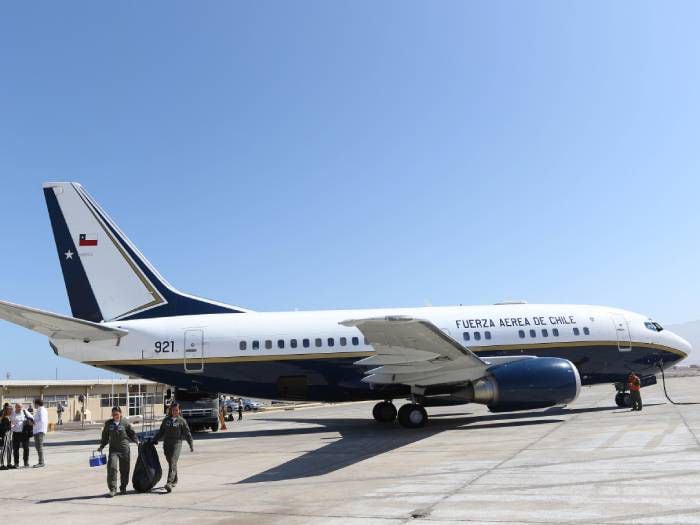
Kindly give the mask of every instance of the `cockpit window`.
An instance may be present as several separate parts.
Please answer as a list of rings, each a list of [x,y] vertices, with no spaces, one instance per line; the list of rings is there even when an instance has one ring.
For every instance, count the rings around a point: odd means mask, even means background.
[[[663,327],[658,323],[654,321],[649,320],[644,322],[645,327],[653,331],[659,332],[663,330]]]

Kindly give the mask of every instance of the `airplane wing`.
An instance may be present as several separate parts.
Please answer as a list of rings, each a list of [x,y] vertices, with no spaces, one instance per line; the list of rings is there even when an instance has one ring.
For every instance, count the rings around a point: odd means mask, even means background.
[[[115,339],[118,343],[121,338],[129,332],[123,329],[115,328],[96,323],[15,304],[0,300],[0,318],[42,334],[54,339],[72,339],[92,341]]]
[[[378,366],[367,371],[363,381],[372,384],[403,384],[421,386],[464,382],[482,377],[489,364],[434,325],[428,321],[404,316],[390,316],[382,318],[374,318],[342,321],[340,325],[358,328],[376,351],[374,355],[354,363],[361,366]]]

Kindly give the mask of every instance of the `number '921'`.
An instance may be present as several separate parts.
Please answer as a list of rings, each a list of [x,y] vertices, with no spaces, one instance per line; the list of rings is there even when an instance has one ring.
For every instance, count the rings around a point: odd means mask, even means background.
[[[166,340],[164,341],[156,341],[154,344],[154,349],[155,353],[166,353],[175,352],[175,342],[171,340],[171,341]]]

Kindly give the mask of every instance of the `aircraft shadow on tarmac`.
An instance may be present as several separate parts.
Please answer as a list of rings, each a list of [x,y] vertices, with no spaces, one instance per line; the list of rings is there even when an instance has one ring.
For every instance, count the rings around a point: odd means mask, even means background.
[[[395,445],[365,457],[359,457],[356,462],[426,438],[443,431],[460,428],[463,430],[552,423],[556,420],[531,421],[512,423],[502,423],[506,421],[545,416],[568,415],[604,411],[622,413],[630,410],[610,406],[572,409],[555,407],[539,411],[493,414],[474,417],[465,417],[470,414],[464,412],[454,413],[433,414],[428,425],[422,429],[404,429],[396,425],[382,425],[371,420],[343,419],[257,419],[261,421],[293,422],[319,425],[312,427],[275,429],[246,431],[229,433],[193,433],[194,440],[221,439],[327,433],[335,431],[341,433],[341,438],[351,444],[358,440],[363,441],[362,446],[372,446],[373,440],[381,441],[381,438],[398,440]],[[55,442],[47,441],[43,446],[52,447],[90,445],[97,445],[99,438]],[[647,403],[645,407],[660,405],[665,403]],[[370,441],[364,444],[363,432]]]
[[[232,434],[237,438],[311,434],[337,432],[340,437],[327,444],[282,464],[233,484],[244,484],[288,480],[319,476],[330,473],[379,455],[425,439],[445,431],[460,430],[492,429],[506,427],[554,424],[563,422],[555,416],[616,410],[618,407],[596,407],[592,408],[551,408],[546,410],[512,413],[492,414],[470,417],[463,413],[439,414],[434,415],[427,426],[420,429],[405,429],[396,424],[381,424],[371,420],[341,419],[270,418],[263,421],[286,422],[318,425],[312,427],[243,431]],[[232,435],[206,434],[203,439],[221,439]]]

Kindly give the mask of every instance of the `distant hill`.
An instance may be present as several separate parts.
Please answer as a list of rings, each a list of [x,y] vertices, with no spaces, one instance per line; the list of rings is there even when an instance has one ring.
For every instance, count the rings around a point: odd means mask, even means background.
[[[664,327],[684,338],[693,346],[693,350],[687,359],[682,362],[681,365],[700,364],[700,320],[683,323]]]

